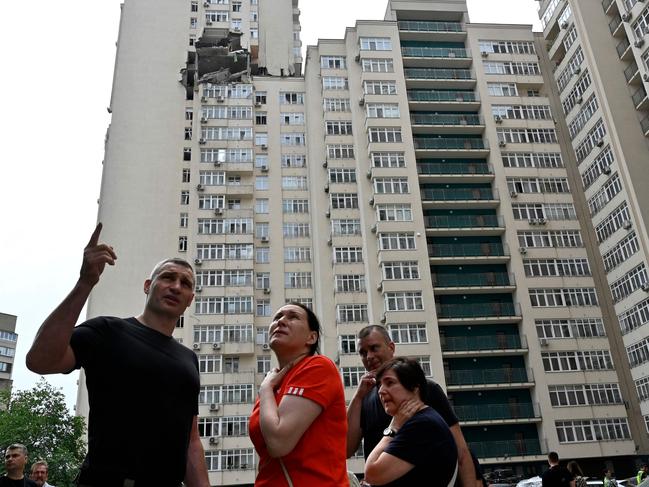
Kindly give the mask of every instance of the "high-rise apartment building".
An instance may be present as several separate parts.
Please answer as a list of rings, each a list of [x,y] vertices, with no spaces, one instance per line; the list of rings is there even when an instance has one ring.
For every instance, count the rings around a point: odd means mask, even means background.
[[[626,129],[636,108],[616,91],[610,94],[606,78],[595,84],[602,93],[593,104],[573,78],[562,82],[562,64],[553,74],[552,61],[573,56],[567,36],[546,53],[546,44],[560,31],[547,22],[545,38],[523,25],[470,24],[465,0],[390,0],[383,21],[359,21],[340,39],[324,39],[307,49],[303,77],[298,2],[286,0],[214,0],[208,1],[128,0],[123,4],[99,213],[105,229],[102,238],[116,247],[119,265],[108,270],[89,301],[89,314],[130,315],[141,307],[141,282],[156,262],[170,255],[182,255],[196,265],[196,300],[176,328],[173,337],[197,351],[201,373],[200,424],[212,485],[246,485],[254,482],[256,459],[247,434],[247,421],[259,383],[273,361],[266,334],[271,312],[289,300],[311,305],[323,322],[322,352],[337,361],[349,400],[363,372],[356,350],[355,334],[366,324],[383,323],[390,331],[400,354],[418,358],[425,371],[446,388],[470,446],[489,468],[509,466],[522,474],[539,473],[550,449],[598,471],[606,460],[623,470],[637,453],[649,453],[641,412],[643,361],[644,283],[635,268],[644,270],[642,200],[629,183],[623,201],[603,179],[642,181],[643,131]],[[598,116],[603,117],[617,141],[590,137]],[[606,175],[582,189],[582,172],[593,164]],[[611,59],[581,55],[614,79]],[[578,37],[584,53],[591,24],[584,22]],[[88,411],[82,386],[77,411]],[[348,466],[362,473],[361,453]],[[540,9],[568,6],[567,0]],[[610,55],[617,61],[613,37]],[[588,134],[588,150],[579,142]]]
[[[11,389],[12,383],[12,376],[13,366],[18,335],[15,332],[17,316],[0,313],[0,389]]]

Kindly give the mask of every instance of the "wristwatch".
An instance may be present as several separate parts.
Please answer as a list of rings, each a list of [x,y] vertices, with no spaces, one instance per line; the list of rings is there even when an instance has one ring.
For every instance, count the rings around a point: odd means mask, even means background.
[[[383,430],[383,436],[392,437],[394,437],[395,436],[397,432],[391,428],[389,427],[387,427],[387,428]]]

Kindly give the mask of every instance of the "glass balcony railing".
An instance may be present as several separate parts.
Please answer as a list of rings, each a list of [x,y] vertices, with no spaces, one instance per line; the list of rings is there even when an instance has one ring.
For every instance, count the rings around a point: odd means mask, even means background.
[[[411,116],[411,123],[414,125],[437,125],[441,126],[450,125],[464,126],[471,125],[482,125],[483,123],[480,116],[475,114],[468,114],[464,115],[456,114],[421,114],[413,113]]]
[[[630,44],[629,40],[625,37],[622,41],[617,44],[616,49],[619,57],[622,57],[625,52],[629,48]]]
[[[489,188],[459,188],[455,189],[439,188],[422,188],[420,192],[422,200],[427,201],[457,201],[480,200],[488,200],[488,201],[497,199],[497,192]]]
[[[540,442],[536,439],[529,439],[527,440],[493,441],[475,442],[468,442],[468,445],[471,450],[478,458],[509,457],[535,455],[541,455],[542,453]]]
[[[454,411],[461,421],[480,421],[499,420],[530,419],[540,417],[538,406],[531,403],[514,403],[512,404],[491,404],[454,406]]]
[[[634,61],[634,63],[627,67],[624,71],[625,77],[628,83],[635,75],[638,71],[638,67],[636,63]]]
[[[484,163],[483,164],[469,163],[418,163],[417,168],[418,174],[423,175],[482,175],[493,174],[492,165]]]
[[[635,106],[637,107],[647,96],[644,86],[641,86],[632,96],[633,101]]]
[[[621,16],[618,13],[609,23],[609,29],[611,33],[614,33],[618,28],[622,22]]]
[[[478,243],[474,244],[428,244],[428,253],[430,257],[478,257],[501,256],[509,255],[509,251],[505,245],[498,243]]]
[[[501,286],[509,286],[514,284],[514,274],[500,273],[491,272],[491,273],[443,274],[432,274],[433,287],[478,287]]]
[[[500,368],[498,369],[462,370],[449,370],[445,371],[445,376],[447,385],[466,385],[499,384],[522,383],[532,382],[528,377],[528,370],[524,368]]]
[[[446,337],[442,339],[441,347],[443,351],[448,352],[471,351],[498,350],[511,350],[524,348],[523,343],[520,336],[516,335],[487,335],[483,336],[472,336]]]
[[[488,317],[498,317],[521,316],[517,304],[504,302],[505,303],[477,303],[455,304],[446,304],[436,303],[436,309],[438,318],[453,319],[481,318]]]
[[[424,79],[447,80],[468,80],[473,79],[471,71],[468,69],[450,69],[428,68],[404,68],[405,79],[416,79],[420,80]]]
[[[414,138],[413,143],[416,150],[436,149],[441,150],[445,149],[458,150],[482,150],[487,148],[486,143],[484,140],[476,138],[443,138]]]
[[[615,0],[602,0],[602,7],[605,12],[609,10],[608,9],[614,1]]]
[[[443,215],[424,216],[424,222],[427,228],[496,228],[504,226],[504,222],[501,217],[494,215],[457,215],[455,216]]]
[[[412,47],[406,46],[401,48],[403,58],[404,57],[431,58],[469,58],[469,56],[466,49],[462,48],[447,48],[425,47]]]
[[[458,22],[446,22],[424,21],[399,21],[398,26],[399,30],[406,31],[431,32],[463,32],[462,24]]]
[[[648,115],[640,122],[641,124],[641,128],[643,129],[643,133],[647,134],[649,131],[649,115]]]
[[[411,90],[407,92],[408,100],[413,101],[445,102],[474,102],[479,101],[476,93],[467,91],[434,91],[436,90],[425,91],[421,90],[415,91]]]

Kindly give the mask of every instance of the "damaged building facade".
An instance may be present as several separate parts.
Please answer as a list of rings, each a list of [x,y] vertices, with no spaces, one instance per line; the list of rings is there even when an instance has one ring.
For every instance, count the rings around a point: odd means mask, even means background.
[[[199,423],[212,485],[253,485],[257,461],[247,434],[247,422],[260,381],[275,361],[266,341],[270,313],[289,300],[311,305],[323,322],[322,352],[337,361],[349,400],[363,372],[353,336],[366,324],[382,323],[390,330],[401,354],[418,358],[425,370],[448,391],[469,444],[487,468],[510,467],[522,476],[541,472],[552,449],[590,469],[601,469],[604,457],[617,471],[632,470],[635,454],[649,452],[641,401],[630,367],[582,187],[544,39],[525,25],[470,24],[465,0],[390,0],[383,20],[355,22],[342,39],[322,39],[302,57],[298,0],[125,0],[122,10],[99,211],[104,239],[119,250],[120,262],[90,297],[88,313],[127,315],[142,305],[139,281],[161,259],[176,254],[194,263],[197,276],[196,301],[179,322],[173,337],[197,352],[201,374]],[[77,411],[87,413],[87,399],[82,375]],[[640,214],[635,221],[642,249],[646,248],[646,233]],[[350,470],[363,472],[362,451],[349,461]]]

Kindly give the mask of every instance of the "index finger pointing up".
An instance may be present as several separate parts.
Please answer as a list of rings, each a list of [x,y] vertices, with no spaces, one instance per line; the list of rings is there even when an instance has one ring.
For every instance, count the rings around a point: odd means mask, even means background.
[[[97,245],[101,231],[103,226],[101,222],[99,223],[98,223],[92,235],[91,236],[86,248],[93,247]]]

